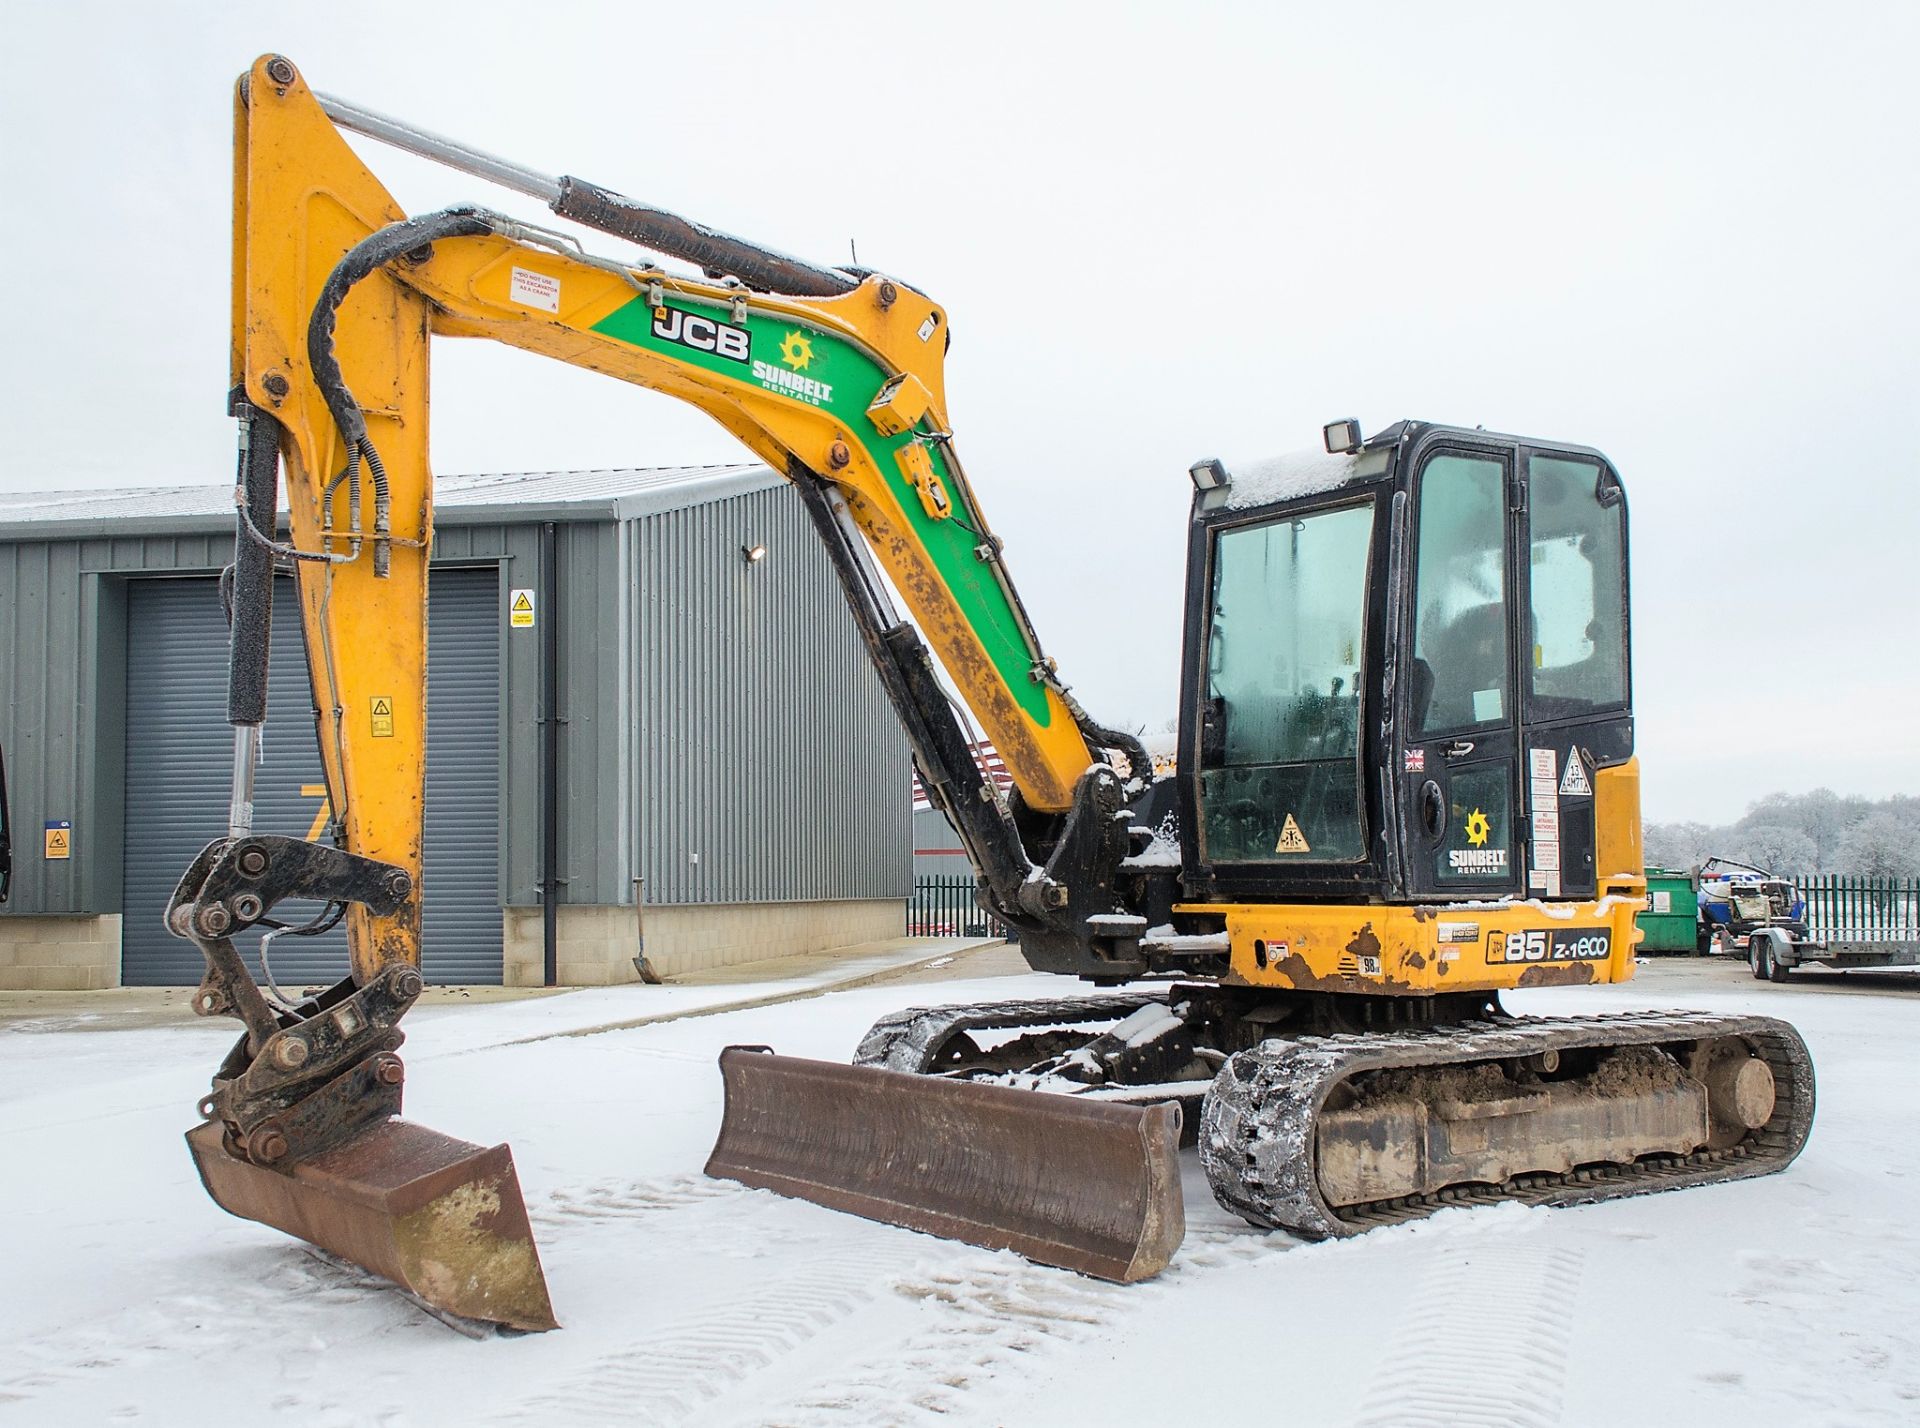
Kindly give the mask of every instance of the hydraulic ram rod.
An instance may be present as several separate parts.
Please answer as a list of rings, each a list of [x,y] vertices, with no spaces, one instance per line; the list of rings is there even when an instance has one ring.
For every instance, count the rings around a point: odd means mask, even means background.
[[[319,106],[337,126],[537,199],[560,216],[695,265],[709,272],[730,274],[756,289],[801,296],[831,297],[852,291],[860,280],[849,273],[817,265],[703,226],[573,176],[554,177],[331,96],[315,93]]]

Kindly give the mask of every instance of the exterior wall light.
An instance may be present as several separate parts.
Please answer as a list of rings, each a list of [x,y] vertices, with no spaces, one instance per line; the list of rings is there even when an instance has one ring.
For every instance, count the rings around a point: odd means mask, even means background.
[[[744,562],[749,565],[757,563],[766,557],[767,551],[766,545],[759,543],[749,545],[742,545],[741,550],[741,555]]]

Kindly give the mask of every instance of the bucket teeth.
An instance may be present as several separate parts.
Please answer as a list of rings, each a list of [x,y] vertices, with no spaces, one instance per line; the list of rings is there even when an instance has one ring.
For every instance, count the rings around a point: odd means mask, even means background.
[[[1151,1277],[1165,1267],[1183,1238],[1185,1223],[1177,1156],[1181,1113],[1175,1104],[1123,1105],[999,1086],[771,1055],[759,1049],[734,1047],[720,1056],[726,1100],[723,1126],[705,1172],[880,1221],[984,1246],[1120,1283]]]
[[[234,1215],[272,1226],[392,1281],[435,1308],[462,1317],[536,1332],[557,1327],[510,1150],[505,1145],[483,1148],[398,1119],[382,1123],[338,1146],[281,1169],[258,1166],[228,1153],[219,1121],[207,1121],[186,1134],[205,1187],[216,1203]]]

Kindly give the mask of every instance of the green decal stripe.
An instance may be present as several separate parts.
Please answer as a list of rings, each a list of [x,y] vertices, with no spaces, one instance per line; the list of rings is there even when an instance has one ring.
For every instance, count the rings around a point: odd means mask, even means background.
[[[866,446],[876,466],[893,485],[901,507],[1014,699],[1035,724],[1045,728],[1052,718],[1044,687],[1030,677],[1031,658],[1012,605],[990,567],[975,556],[979,521],[953,480],[944,447],[929,444],[928,453],[954,504],[957,517],[939,521],[927,515],[916,492],[895,461],[895,452],[913,439],[908,435],[882,436],[865,411],[888,375],[872,358],[844,339],[812,327],[749,312],[744,323],[750,343],[745,361],[655,334],[653,311],[644,297],[637,297],[594,325],[591,330],[688,366],[745,382],[796,402],[828,410]],[[668,302],[668,310],[737,328],[713,309]]]

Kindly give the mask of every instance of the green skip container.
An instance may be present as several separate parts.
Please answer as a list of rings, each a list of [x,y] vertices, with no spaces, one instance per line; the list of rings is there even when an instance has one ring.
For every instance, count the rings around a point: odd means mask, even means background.
[[[1692,953],[1698,951],[1697,900],[1691,876],[1687,873],[1649,867],[1645,871],[1650,907],[1637,915],[1636,921],[1643,934],[1638,953]]]

